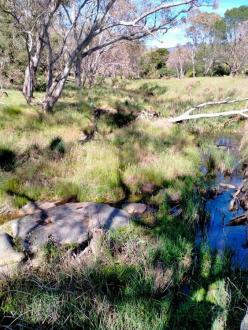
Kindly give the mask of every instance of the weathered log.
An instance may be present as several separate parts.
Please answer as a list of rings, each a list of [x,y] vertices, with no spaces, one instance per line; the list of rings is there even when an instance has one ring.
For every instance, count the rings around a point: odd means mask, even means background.
[[[186,114],[186,113],[177,117],[171,118],[169,118],[169,123],[176,123],[184,121],[192,120],[193,119],[197,119],[212,118],[229,116],[229,117],[238,115],[248,118],[248,115],[245,114],[248,112],[248,109],[243,109],[241,110],[237,110],[227,111],[215,113],[207,113],[191,115]]]
[[[230,117],[237,116],[241,116],[247,118],[248,118],[247,114],[248,110],[247,108],[239,110],[226,111],[214,113],[204,113],[196,114],[192,115],[192,112],[198,110],[212,106],[215,106],[227,104],[232,104],[240,102],[248,101],[248,98],[244,98],[242,99],[228,100],[228,99],[220,101],[216,101],[203,103],[191,108],[181,115],[177,117],[171,118],[169,118],[169,122],[172,123],[176,123],[184,121],[193,120],[191,119],[211,118],[228,116]]]
[[[234,185],[225,183],[221,183],[218,185],[222,188],[227,189],[236,189],[238,188]]]

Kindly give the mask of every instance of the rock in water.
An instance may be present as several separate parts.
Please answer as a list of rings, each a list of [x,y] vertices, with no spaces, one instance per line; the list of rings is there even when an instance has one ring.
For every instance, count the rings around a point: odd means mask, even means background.
[[[4,229],[10,233],[14,237],[20,238],[25,242],[25,246],[30,252],[35,253],[50,240],[52,240],[59,244],[80,244],[85,243],[90,239],[93,228],[101,228],[105,230],[114,229],[127,226],[129,223],[129,216],[127,212],[104,204],[90,203],[70,203],[58,206],[27,216],[23,218],[14,220],[4,225]]]

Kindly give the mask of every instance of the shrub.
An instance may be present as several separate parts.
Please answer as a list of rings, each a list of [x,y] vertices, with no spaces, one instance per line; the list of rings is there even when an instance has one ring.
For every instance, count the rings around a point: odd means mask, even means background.
[[[139,89],[140,92],[144,94],[144,95],[148,97],[151,96],[158,96],[164,94],[168,91],[168,88],[165,86],[160,86],[156,84],[152,84],[146,83],[142,85],[141,85]]]
[[[40,75],[37,79],[35,88],[36,92],[45,92],[46,90],[47,84],[45,79],[41,76]]]

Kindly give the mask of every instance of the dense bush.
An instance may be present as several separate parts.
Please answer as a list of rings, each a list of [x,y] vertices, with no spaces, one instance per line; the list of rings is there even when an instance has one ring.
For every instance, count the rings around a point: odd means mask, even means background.
[[[154,78],[160,78],[168,75],[168,70],[166,66],[166,62],[168,58],[169,53],[167,49],[163,48],[161,48],[154,51],[147,52],[142,58],[140,62],[140,73],[141,77]]]

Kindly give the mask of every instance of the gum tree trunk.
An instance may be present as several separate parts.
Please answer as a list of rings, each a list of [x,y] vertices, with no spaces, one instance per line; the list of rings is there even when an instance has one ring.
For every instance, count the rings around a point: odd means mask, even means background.
[[[53,109],[55,105],[60,97],[67,79],[70,73],[72,63],[69,63],[65,68],[62,74],[54,79],[51,85],[47,90],[44,98],[42,104],[42,108],[44,112],[53,112]]]
[[[76,86],[80,88],[82,85],[82,81],[81,66],[82,61],[81,58],[79,58],[76,60],[75,67],[75,80]]]
[[[33,97],[36,81],[36,75],[40,59],[41,51],[40,49],[40,53],[37,55],[31,58],[30,59],[25,71],[25,74],[23,86],[23,94],[27,102],[27,103],[31,103]]]

